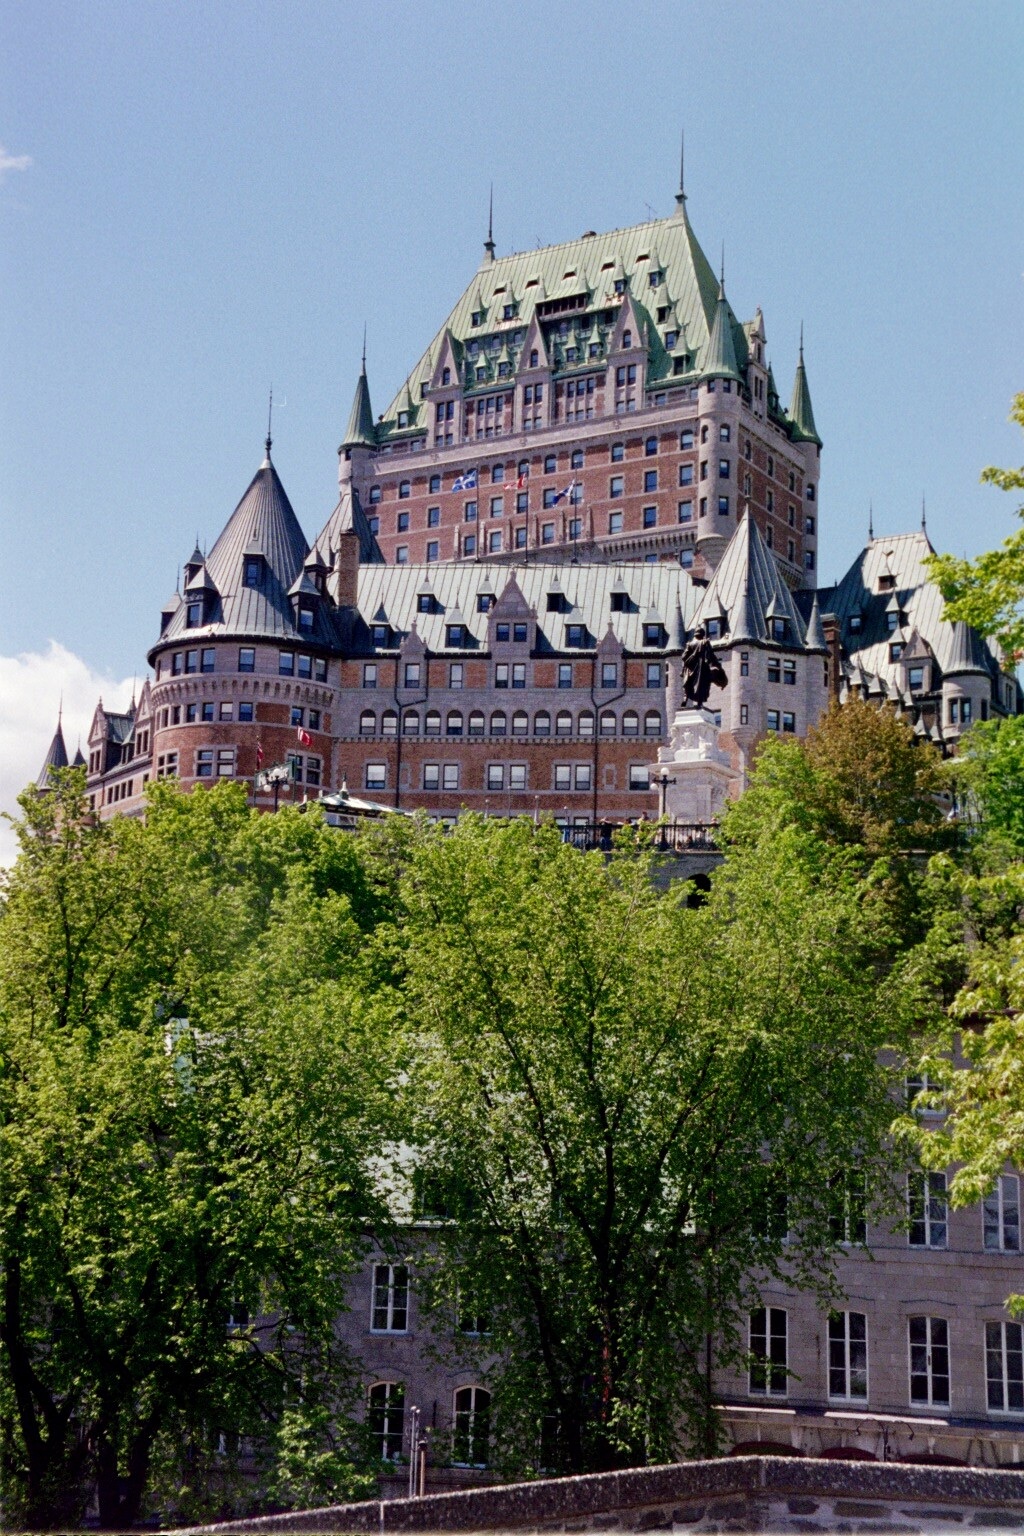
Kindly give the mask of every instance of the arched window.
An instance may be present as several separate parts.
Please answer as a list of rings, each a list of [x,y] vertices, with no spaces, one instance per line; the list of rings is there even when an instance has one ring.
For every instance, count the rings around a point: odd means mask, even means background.
[[[403,734],[409,736],[419,735],[420,729],[420,716],[418,711],[412,710],[408,710],[404,713],[402,725]]]
[[[536,715],[534,721],[534,734],[538,736],[549,736],[551,732],[551,718],[549,712],[545,711],[539,711]]]
[[[382,716],[381,731],[384,736],[396,736],[398,731],[398,718],[397,713],[393,710],[385,710]]]
[[[454,1465],[486,1467],[488,1463],[491,1395],[486,1389],[478,1386],[468,1386],[456,1390],[454,1394],[454,1413],[452,1455]]]
[[[376,714],[371,710],[365,710],[360,713],[359,730],[360,736],[372,736],[376,734]]]
[[[485,718],[483,712],[478,710],[470,711],[468,722],[468,734],[471,736],[483,736],[485,728]]]
[[[386,1381],[376,1383],[369,1388],[367,1404],[367,1417],[376,1455],[382,1460],[397,1461],[402,1457],[404,1434],[404,1383]]]
[[[441,733],[441,717],[439,711],[435,710],[428,710],[425,717],[425,736],[439,737]]]
[[[529,731],[529,719],[527,713],[523,711],[516,711],[512,717],[512,736],[526,736]]]
[[[463,715],[461,711],[456,710],[448,711],[446,727],[446,732],[448,736],[461,736],[463,733]]]
[[[603,736],[614,736],[616,733],[616,716],[613,711],[607,710],[601,712],[600,721],[600,734]]]
[[[578,721],[578,735],[582,738],[593,738],[595,721],[593,712],[589,711],[582,711],[579,716]]]
[[[622,717],[622,734],[625,736],[637,736],[639,733],[639,719],[637,713],[632,710],[627,710]]]
[[[572,717],[570,711],[558,711],[556,718],[556,736],[572,736]]]
[[[644,722],[644,732],[645,736],[660,736],[662,732],[662,718],[660,712],[655,710],[650,710],[645,713]]]
[[[504,711],[495,711],[491,713],[490,722],[490,736],[505,736],[507,733],[507,718]]]

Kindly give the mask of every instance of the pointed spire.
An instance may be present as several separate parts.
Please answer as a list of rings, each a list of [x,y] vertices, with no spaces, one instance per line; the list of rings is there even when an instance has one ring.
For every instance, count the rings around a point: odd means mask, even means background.
[[[358,380],[347,429],[341,447],[345,448],[356,446],[374,447],[377,442],[366,370],[365,327],[361,373]]]
[[[273,393],[271,384],[269,394],[267,434],[265,441],[265,459],[262,467],[269,467],[271,460],[272,436],[271,432],[272,422],[272,415]]]
[[[812,651],[828,651],[820,616],[818,596],[816,591],[813,599],[811,612],[808,620],[805,639],[805,649]]]
[[[873,515],[873,501],[869,501],[869,520],[868,537],[870,543],[874,538]]]
[[[789,412],[792,436],[797,440],[814,442],[821,447],[821,440],[816,429],[803,356],[803,327],[801,323],[799,356]]]
[[[36,789],[41,792],[46,792],[53,787],[50,779],[53,771],[67,767],[69,762],[62,728],[62,696],[61,698],[57,726],[36,782]]]
[[[493,181],[490,187],[488,225],[488,234],[487,239],[484,244],[484,248],[486,259],[490,262],[494,262],[495,250],[495,244],[493,236]]]
[[[921,513],[921,528],[922,532],[927,533],[926,509],[925,496],[922,492]]]
[[[722,270],[714,319],[709,338],[706,355],[701,371],[703,378],[729,378],[739,380],[741,377],[738,364],[730,312],[724,289],[724,249],[723,245]]]
[[[685,129],[681,133],[679,183],[678,189],[675,195],[678,216],[686,218],[686,199],[684,175],[685,155]]]

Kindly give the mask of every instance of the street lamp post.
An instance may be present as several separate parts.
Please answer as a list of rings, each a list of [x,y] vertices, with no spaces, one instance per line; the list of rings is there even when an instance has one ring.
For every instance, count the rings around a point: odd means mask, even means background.
[[[667,803],[667,788],[677,782],[676,778],[669,775],[667,767],[661,766],[653,776],[658,789],[659,797],[659,820],[661,824],[660,839],[660,845],[661,851],[665,851],[667,847],[665,824],[667,815],[666,807]]]

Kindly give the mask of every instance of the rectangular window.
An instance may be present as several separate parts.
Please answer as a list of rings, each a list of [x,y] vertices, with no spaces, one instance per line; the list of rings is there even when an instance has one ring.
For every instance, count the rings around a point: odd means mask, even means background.
[[[543,544],[552,544],[555,540],[555,525],[552,523],[543,523],[541,530],[541,539]]]
[[[235,748],[220,748],[217,753],[217,777],[223,777],[234,776]]]
[[[574,786],[577,791],[586,791],[592,787],[592,765],[588,763],[579,763],[575,765]]]
[[[852,1311],[832,1312],[828,1321],[829,1357],[829,1398],[866,1400],[868,1395],[867,1374],[867,1320],[865,1314]]]
[[[495,664],[494,683],[495,689],[507,689],[509,685],[509,665],[506,663],[499,663]]]
[[[460,765],[457,763],[446,763],[443,768],[443,788],[447,791],[453,791],[458,790],[460,779]]]
[[[409,1291],[408,1267],[404,1265],[375,1264],[373,1271],[373,1289],[371,1319],[371,1332],[403,1333],[407,1331]]]
[[[427,562],[436,562],[439,557],[439,543],[435,540],[427,542],[426,551],[426,558]]]
[[[987,1399],[989,1409],[998,1412],[1012,1412],[1024,1409],[1024,1353],[1021,1324],[1012,1322],[990,1322],[985,1325]]]
[[[788,1388],[787,1313],[783,1308],[761,1307],[751,1311],[749,1319],[749,1346],[751,1358],[748,1387],[751,1395],[786,1396]]]
[[[279,665],[278,667],[279,675],[286,676],[290,676],[294,675],[295,667],[295,658],[293,653],[284,651],[279,652]]]
[[[719,479],[728,479],[730,475],[730,459],[724,458],[719,460]]]
[[[729,511],[729,496],[719,496],[718,501],[718,511],[720,515],[728,515]]]
[[[238,707],[238,718],[239,722],[252,722],[254,718],[254,705],[252,701],[240,701]]]
[[[767,731],[779,732],[779,711],[774,709],[767,710]]]
[[[185,653],[185,674],[195,674],[198,670],[198,652],[194,650],[190,650]]]
[[[795,733],[795,715],[791,712],[783,712],[782,717],[782,733]]]
[[[461,663],[451,663],[449,667],[448,685],[450,689],[457,690],[461,690],[464,685],[464,665]]]
[[[214,753],[212,749],[199,749],[196,754],[196,776],[201,777],[213,777]]]
[[[657,523],[657,507],[652,505],[643,508],[642,514],[643,526],[645,529],[655,527]]]
[[[405,664],[404,673],[404,686],[407,688],[416,688],[420,687],[421,673],[420,663],[411,662]]]
[[[601,668],[601,687],[607,689],[615,689],[618,685],[618,664],[615,662],[603,662]]]
[[[645,471],[644,476],[644,490],[646,494],[657,490],[658,486],[658,473],[656,469],[650,469]]]
[[[692,521],[693,515],[693,505],[692,500],[687,500],[678,502],[678,519],[679,523],[688,523]]]
[[[201,711],[201,719],[205,722],[213,722],[215,713],[214,704],[212,701],[203,701]]]
[[[911,1404],[948,1406],[950,1401],[950,1358],[947,1320],[941,1318],[923,1316],[908,1318],[910,1397]]]
[[[204,648],[200,654],[200,671],[207,674],[215,672],[215,650],[212,648]]]
[[[779,657],[769,657],[767,664],[767,679],[769,683],[779,683],[781,676],[781,661]]]
[[[376,689],[378,680],[378,669],[376,663],[364,663],[362,671],[362,687],[365,689]]]
[[[620,511],[616,511],[609,514],[608,527],[609,534],[617,534],[623,532],[623,513]]]
[[[409,528],[409,511],[402,511],[397,514],[397,533],[407,532]]]
[[[571,663],[558,663],[557,684],[559,689],[573,688],[573,671]]]
[[[983,1236],[985,1249],[1020,1253],[1019,1179],[1014,1175],[1002,1175],[997,1179],[995,1187],[983,1200]]]
[[[525,689],[526,685],[526,668],[524,663],[514,663],[512,666],[511,685],[513,689]]]
[[[864,1175],[859,1169],[849,1169],[833,1175],[830,1181],[830,1195],[832,1210],[829,1218],[830,1234],[835,1242],[863,1245],[866,1241],[866,1193]]]
[[[679,466],[679,486],[684,487],[691,486],[694,482],[694,466],[690,463],[684,463]]]
[[[624,477],[620,475],[615,475],[610,478],[609,487],[609,494],[612,499],[617,499],[622,497],[624,493]]]
[[[792,686],[796,684],[796,661],[791,659],[786,659],[783,664],[783,683]]]
[[[487,767],[487,789],[493,791],[501,791],[504,787],[504,765],[491,763]]]
[[[660,689],[663,685],[663,674],[661,662],[648,662],[646,665],[645,684],[648,689]]]
[[[383,790],[386,786],[386,763],[367,763],[365,769],[365,787],[369,790]]]
[[[948,1207],[946,1174],[942,1172],[922,1172],[908,1173],[907,1187],[909,1227],[908,1239],[910,1246],[936,1248],[945,1248],[947,1244]]]
[[[510,764],[509,769],[509,789],[515,791],[524,791],[527,786],[527,766],[523,764]]]
[[[571,787],[571,765],[555,765],[554,772],[554,789],[568,791]]]
[[[629,768],[629,791],[643,792],[648,790],[650,786],[650,772],[648,764],[631,764]]]
[[[440,765],[436,763],[425,763],[423,766],[423,790],[435,790],[439,788],[440,778]]]
[[[746,704],[740,704],[740,718],[739,722],[741,726],[749,725],[749,706]]]

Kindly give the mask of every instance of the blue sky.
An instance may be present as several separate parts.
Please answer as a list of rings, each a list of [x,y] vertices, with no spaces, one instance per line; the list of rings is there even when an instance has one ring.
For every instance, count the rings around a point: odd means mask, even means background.
[[[211,543],[260,461],[269,386],[275,386],[275,460],[308,536],[333,507],[337,446],[349,409],[366,322],[372,401],[381,409],[478,265],[492,179],[498,253],[671,212],[681,127],[686,128],[688,211],[713,264],[725,242],[727,294],[742,318],[761,304],[779,387],[788,400],[801,320],[817,422],[825,443],[821,484],[822,580],[841,574],[863,541],[871,499],[878,532],[915,527],[923,493],[936,546],[973,553],[1013,531],[1012,500],[977,484],[982,464],[1021,462],[1020,432],[1006,421],[1013,391],[1023,388],[1024,5],[1007,3],[676,3],[526,0],[513,7],[449,4],[145,3],[0,3],[0,142],[11,165],[0,173],[0,662],[71,656],[69,719],[89,718],[94,679],[116,704],[157,632],[159,609],[196,537]],[[23,704],[0,683],[0,710],[29,712],[34,735],[50,733],[59,661],[37,670]],[[0,785],[16,776],[0,718]]]

